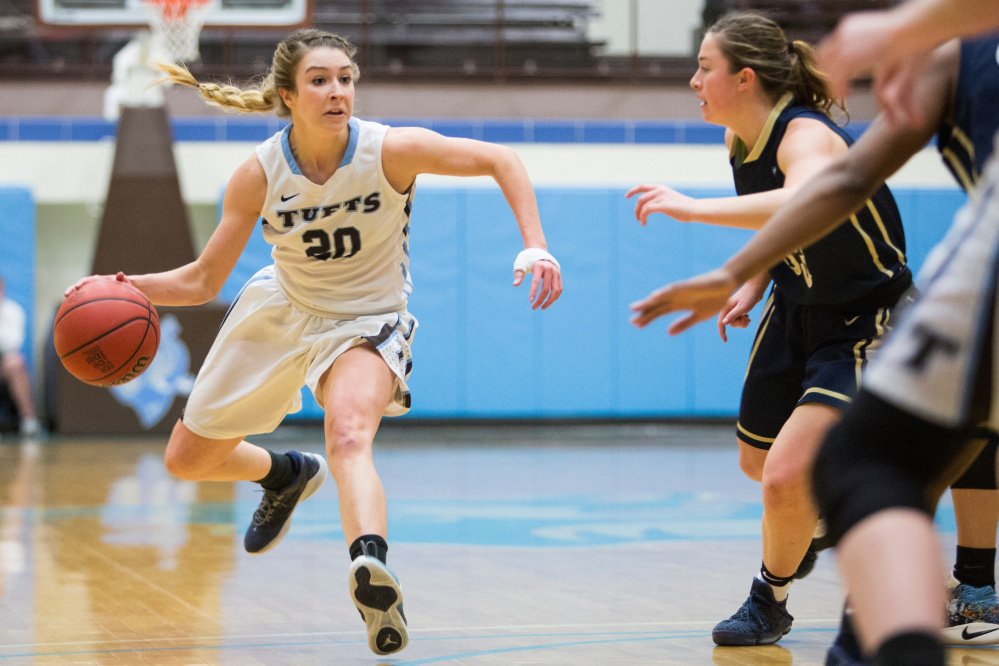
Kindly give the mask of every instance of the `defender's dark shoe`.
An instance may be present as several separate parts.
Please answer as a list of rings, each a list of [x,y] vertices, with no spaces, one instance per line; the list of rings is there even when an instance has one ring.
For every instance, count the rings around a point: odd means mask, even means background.
[[[799,580],[804,578],[813,571],[818,555],[817,551],[810,545],[798,567],[792,577]]]
[[[352,563],[349,574],[349,583],[351,596],[366,624],[369,648],[376,654],[385,655],[401,651],[409,643],[401,589],[397,578],[381,561],[374,557],[363,555],[356,558]]]
[[[325,459],[319,455],[292,451],[288,453],[297,465],[298,473],[294,481],[283,489],[277,491],[264,489],[263,497],[244,538],[244,547],[249,554],[261,554],[271,549],[281,541],[291,526],[291,516],[298,503],[312,495],[324,482],[329,471]]]
[[[747,646],[772,644],[776,642],[790,631],[793,618],[786,610],[786,600],[779,602],[775,601],[771,586],[754,577],[749,598],[733,616],[715,626],[712,633],[712,640],[719,645]]]
[[[824,518],[819,517],[812,539],[804,557],[793,576],[794,579],[803,579],[813,570],[818,557],[818,553],[831,547],[832,543],[827,533],[827,526]]]
[[[841,618],[840,629],[833,644],[828,651],[825,662],[825,666],[862,666],[864,662],[860,646],[853,629],[851,618],[852,612],[846,603]]]

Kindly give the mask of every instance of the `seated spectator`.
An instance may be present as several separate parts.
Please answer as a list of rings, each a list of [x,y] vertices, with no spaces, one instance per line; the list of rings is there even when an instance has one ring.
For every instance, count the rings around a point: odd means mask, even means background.
[[[31,384],[27,371],[25,359],[21,351],[25,342],[26,328],[26,316],[23,308],[17,303],[4,297],[4,281],[0,276],[0,377],[7,385],[20,417],[20,432],[23,437],[33,437],[39,435],[40,427],[32,397]]]

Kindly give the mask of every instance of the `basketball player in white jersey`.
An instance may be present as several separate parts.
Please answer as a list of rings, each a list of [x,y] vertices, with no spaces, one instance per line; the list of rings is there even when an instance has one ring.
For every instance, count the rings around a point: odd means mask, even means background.
[[[516,218],[525,246],[514,262],[514,287],[533,272],[529,297],[534,308],[546,309],[561,296],[560,266],[547,251],[534,192],[522,163],[510,148],[482,142],[448,138],[420,128],[391,128],[352,117],[357,66],[353,61],[354,47],[338,36],[316,30],[300,30],[277,46],[270,75],[256,91],[198,83],[184,67],[162,66],[172,81],[195,87],[216,105],[248,112],[273,110],[292,121],[290,126],[263,143],[238,169],[226,187],[221,221],[198,260],[164,273],[115,277],[141,289],[155,305],[197,305],[216,297],[260,219],[274,262],[249,280],[233,304],[197,378],[182,420],[175,426],[164,457],[168,471],[185,480],[257,480],[266,491],[243,542],[249,553],[262,553],[274,547],[287,532],[294,507],[317,490],[327,476],[327,461],[311,453],[276,454],[244,441],[247,434],[271,432],[287,414],[300,408],[300,387],[307,385],[325,411],[326,454],[338,490],[342,525],[352,560],[349,581],[352,596],[367,625],[369,647],[377,654],[394,654],[409,642],[398,580],[385,566],[387,525],[385,495],[372,459],[372,443],[382,415],[403,415],[411,406],[407,384],[416,319],[407,312],[409,222],[416,176],[423,173],[457,176],[491,176],[501,188]]]

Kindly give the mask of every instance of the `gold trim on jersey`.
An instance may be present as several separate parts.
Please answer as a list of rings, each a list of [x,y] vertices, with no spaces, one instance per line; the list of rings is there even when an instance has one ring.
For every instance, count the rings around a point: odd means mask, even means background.
[[[830,396],[841,400],[845,402],[849,403],[853,400],[849,396],[833,391],[827,389],[816,387],[811,387],[803,393],[802,397],[811,393],[817,393]]]
[[[874,349],[881,345],[876,344],[884,335],[888,329],[887,323],[890,316],[890,310],[885,308],[880,308],[876,314],[875,322],[876,336],[859,341],[854,347],[856,384],[859,390],[861,382],[862,371],[866,355],[861,353],[873,348]]]
[[[766,438],[759,436],[753,434],[746,430],[741,424],[737,422],[737,430],[751,439],[763,443],[767,443],[771,444],[775,442],[776,438]]]
[[[752,365],[754,359],[774,311],[773,304],[774,298],[772,291],[764,307],[764,314],[752,348],[745,375],[744,376],[744,382],[748,378],[749,370]]]
[[[971,177],[967,172],[962,161],[951,148],[947,147],[942,151],[942,155],[950,165],[954,173],[960,181],[962,187],[966,192],[970,192],[974,187],[974,182]]]
[[[893,272],[885,267],[878,256],[877,250],[871,237],[862,227],[856,213],[850,216],[851,223],[860,235],[867,247],[873,261],[877,269],[890,277],[894,276]],[[901,263],[905,264],[905,258],[903,253],[896,247],[890,243],[887,232],[884,226],[883,221],[870,200],[867,200],[867,206],[872,214],[874,220],[879,228],[886,243],[895,250]]]
[[[946,145],[941,151],[942,156],[946,159],[966,192],[972,192],[980,177],[975,161],[975,149],[973,143],[960,127],[950,126],[949,140]],[[970,168],[970,173],[965,167],[966,163]],[[962,151],[964,159],[957,152]]]
[[[860,340],[855,346],[853,350],[855,358],[855,372],[856,384],[859,389],[863,365],[863,358],[862,351],[871,340],[871,339]]]
[[[747,153],[747,146],[740,138],[736,137],[730,152],[730,158],[734,159],[737,167],[758,159],[769,141],[775,123],[782,112],[793,100],[793,93],[785,93],[776,104],[771,111],[752,150]]]
[[[971,159],[972,164],[974,163],[975,151],[973,142],[970,139],[963,131],[960,127],[954,126],[951,130],[951,137],[958,141],[965,150],[967,154]]]
[[[881,233],[885,244],[895,251],[900,264],[906,264],[906,258],[904,252],[894,245],[891,240],[890,236],[879,213],[872,200],[868,199],[866,205],[874,221]]]

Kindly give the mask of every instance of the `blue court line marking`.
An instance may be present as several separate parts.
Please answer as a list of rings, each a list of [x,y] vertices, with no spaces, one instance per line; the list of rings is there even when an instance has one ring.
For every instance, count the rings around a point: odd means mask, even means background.
[[[617,638],[578,641],[502,648],[434,657],[412,661],[396,662],[396,666],[413,666],[470,657],[521,651],[599,644],[620,643],[634,641],[662,640],[709,637],[710,631],[677,630],[673,631],[607,632],[542,634],[510,634],[411,638],[410,643],[436,641],[486,640],[535,638],[539,639],[589,635],[622,636]],[[367,644],[366,639],[350,640],[332,640],[232,644],[226,645],[185,645],[168,647],[62,651],[0,655],[0,660],[34,657],[163,652],[183,650],[221,650],[278,647],[296,647],[330,645]],[[839,631],[837,627],[796,629],[794,633],[828,633]]]
[[[394,666],[418,666],[425,664],[437,663],[472,657],[493,655],[507,653],[602,644],[608,644],[640,641],[669,640],[687,638],[708,638],[711,634],[705,631],[691,632],[663,632],[659,635],[646,637],[636,636],[624,638],[578,641],[530,646],[525,646],[476,651],[409,661],[395,662]],[[795,630],[797,634],[818,632],[823,633],[838,632],[838,627]],[[473,640],[477,637],[457,637],[446,640],[459,640],[465,638]],[[555,637],[560,635],[543,635]],[[410,641],[415,642],[417,638]]]
[[[558,643],[544,645],[526,646],[469,652],[411,661],[396,662],[396,666],[415,666],[426,664],[437,663],[472,657],[502,654],[507,653],[541,650],[589,645],[608,644],[626,642],[664,640],[668,638],[680,638],[708,636],[705,632],[698,632],[687,635],[638,637]]]

